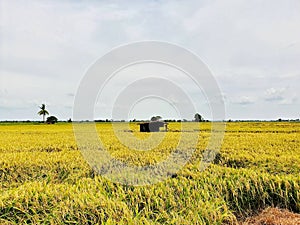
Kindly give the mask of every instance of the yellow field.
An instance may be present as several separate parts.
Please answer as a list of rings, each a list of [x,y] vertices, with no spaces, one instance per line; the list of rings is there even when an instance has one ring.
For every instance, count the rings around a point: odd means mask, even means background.
[[[295,212],[300,212],[300,123],[276,122],[227,123],[224,140],[218,158],[202,173],[199,169],[201,159],[210,137],[210,123],[187,123],[190,128],[181,132],[179,123],[169,123],[170,131],[153,134],[139,133],[137,124],[114,123],[115,133],[111,124],[97,124],[97,130],[105,148],[107,148],[112,157],[134,166],[154,165],[166,159],[176,149],[181,133],[186,132],[186,137],[199,135],[196,150],[188,163],[176,174],[162,182],[147,186],[129,186],[109,181],[92,170],[78,149],[71,124],[64,123],[54,125],[32,124],[0,124],[0,224],[93,224],[97,223],[116,224],[155,224],[159,223],[170,224],[237,224],[237,218],[267,206],[277,206],[287,208]],[[190,144],[187,137],[184,142],[187,150]],[[162,137],[162,142],[156,145],[155,140]],[[152,150],[140,151],[146,146]],[[135,146],[134,150],[124,145]],[[142,141],[133,140],[131,135]],[[145,143],[150,137],[150,141]]]

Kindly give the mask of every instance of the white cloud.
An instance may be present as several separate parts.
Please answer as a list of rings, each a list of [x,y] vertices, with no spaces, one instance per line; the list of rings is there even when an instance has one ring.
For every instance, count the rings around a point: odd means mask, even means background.
[[[279,101],[284,99],[284,95],[285,95],[286,88],[281,88],[277,89],[273,88],[270,88],[266,90],[265,95],[265,100],[268,101]]]
[[[205,61],[216,76],[222,90],[227,96],[227,112],[230,117],[246,116],[238,106],[243,105],[249,107],[248,113],[259,118],[265,118],[255,108],[260,107],[267,117],[278,116],[272,113],[277,105],[292,107],[284,111],[287,117],[298,116],[297,112],[299,91],[300,51],[300,2],[296,0],[283,2],[278,0],[254,1],[191,0],[188,4],[183,1],[148,1],[118,2],[100,1],[30,1],[21,3],[16,1],[0,1],[0,97],[2,106],[9,108],[9,112],[1,113],[0,119],[13,118],[36,118],[24,110],[14,110],[18,106],[46,100],[67,119],[71,116],[70,106],[73,98],[67,93],[76,93],[76,89],[82,77],[91,63],[114,47],[128,42],[153,39],[176,43],[193,51]],[[65,112],[62,108],[65,104],[69,107]],[[237,107],[230,107],[232,102]]]
[[[278,104],[281,105],[294,105],[296,106],[298,99],[298,95],[295,94],[297,93],[292,92],[289,87],[284,87],[286,88],[270,88],[265,91],[265,101]]]
[[[292,97],[283,99],[279,104],[282,105],[293,105],[297,104],[298,98],[299,97],[293,96]]]
[[[254,98],[247,96],[243,96],[239,97],[232,99],[232,103],[236,104],[245,105],[254,104],[255,102]]]

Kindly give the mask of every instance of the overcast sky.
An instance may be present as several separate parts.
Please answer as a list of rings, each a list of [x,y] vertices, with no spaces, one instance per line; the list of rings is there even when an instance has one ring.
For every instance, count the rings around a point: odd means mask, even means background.
[[[208,65],[219,85],[225,102],[227,119],[261,119],[300,118],[300,0],[282,0],[225,0],[153,1],[149,0],[131,1],[10,1],[0,0],[0,120],[9,120],[22,119],[39,120],[37,113],[39,104],[45,103],[50,113],[61,119],[71,118],[74,97],[81,80],[91,64],[117,46],[136,41],[151,40],[170,42],[188,49],[197,54],[202,61]],[[153,99],[149,99],[132,109],[129,117],[146,118],[153,114],[159,114],[165,117],[178,117],[175,109]],[[198,112],[207,118],[211,117],[200,97],[195,103]],[[111,116],[106,110],[99,110],[95,118],[106,118]],[[146,108],[150,105],[156,104],[158,109]],[[202,93],[192,93],[195,99]],[[189,120],[193,118],[194,111],[191,113]],[[118,84],[122,86],[121,77]]]

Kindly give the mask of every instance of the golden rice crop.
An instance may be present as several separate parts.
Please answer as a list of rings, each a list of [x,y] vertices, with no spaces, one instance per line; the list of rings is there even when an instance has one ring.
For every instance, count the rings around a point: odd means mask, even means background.
[[[193,132],[200,135],[192,158],[177,174],[162,182],[148,186],[128,186],[111,182],[93,171],[83,157],[77,146],[71,124],[63,123],[54,125],[32,124],[0,124],[0,224],[122,224],[237,224],[237,217],[268,206],[280,206],[300,213],[300,124],[289,122],[233,122],[227,124],[225,136],[218,159],[202,173],[199,169],[202,154],[209,141],[211,124],[207,123],[196,124],[189,123],[187,130],[181,131],[180,123],[169,123],[169,132],[153,134],[162,136],[162,142],[156,145],[150,141],[146,144],[154,148],[148,151],[141,151],[143,141],[136,141],[133,136],[141,140],[148,140],[151,134],[139,133],[137,124],[116,123],[112,127],[111,123],[98,123],[96,127],[103,144],[114,158],[139,166],[154,164],[167,158],[176,148],[182,132],[186,132],[185,147],[189,147],[188,139]],[[135,146],[134,150],[127,146]]]

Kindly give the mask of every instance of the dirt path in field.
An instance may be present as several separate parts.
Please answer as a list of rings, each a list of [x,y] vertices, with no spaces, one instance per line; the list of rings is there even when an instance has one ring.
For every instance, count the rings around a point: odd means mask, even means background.
[[[264,210],[259,214],[255,216],[247,218],[246,220],[240,223],[240,225],[300,225],[300,214],[293,213],[283,209],[273,208],[268,208]]]

